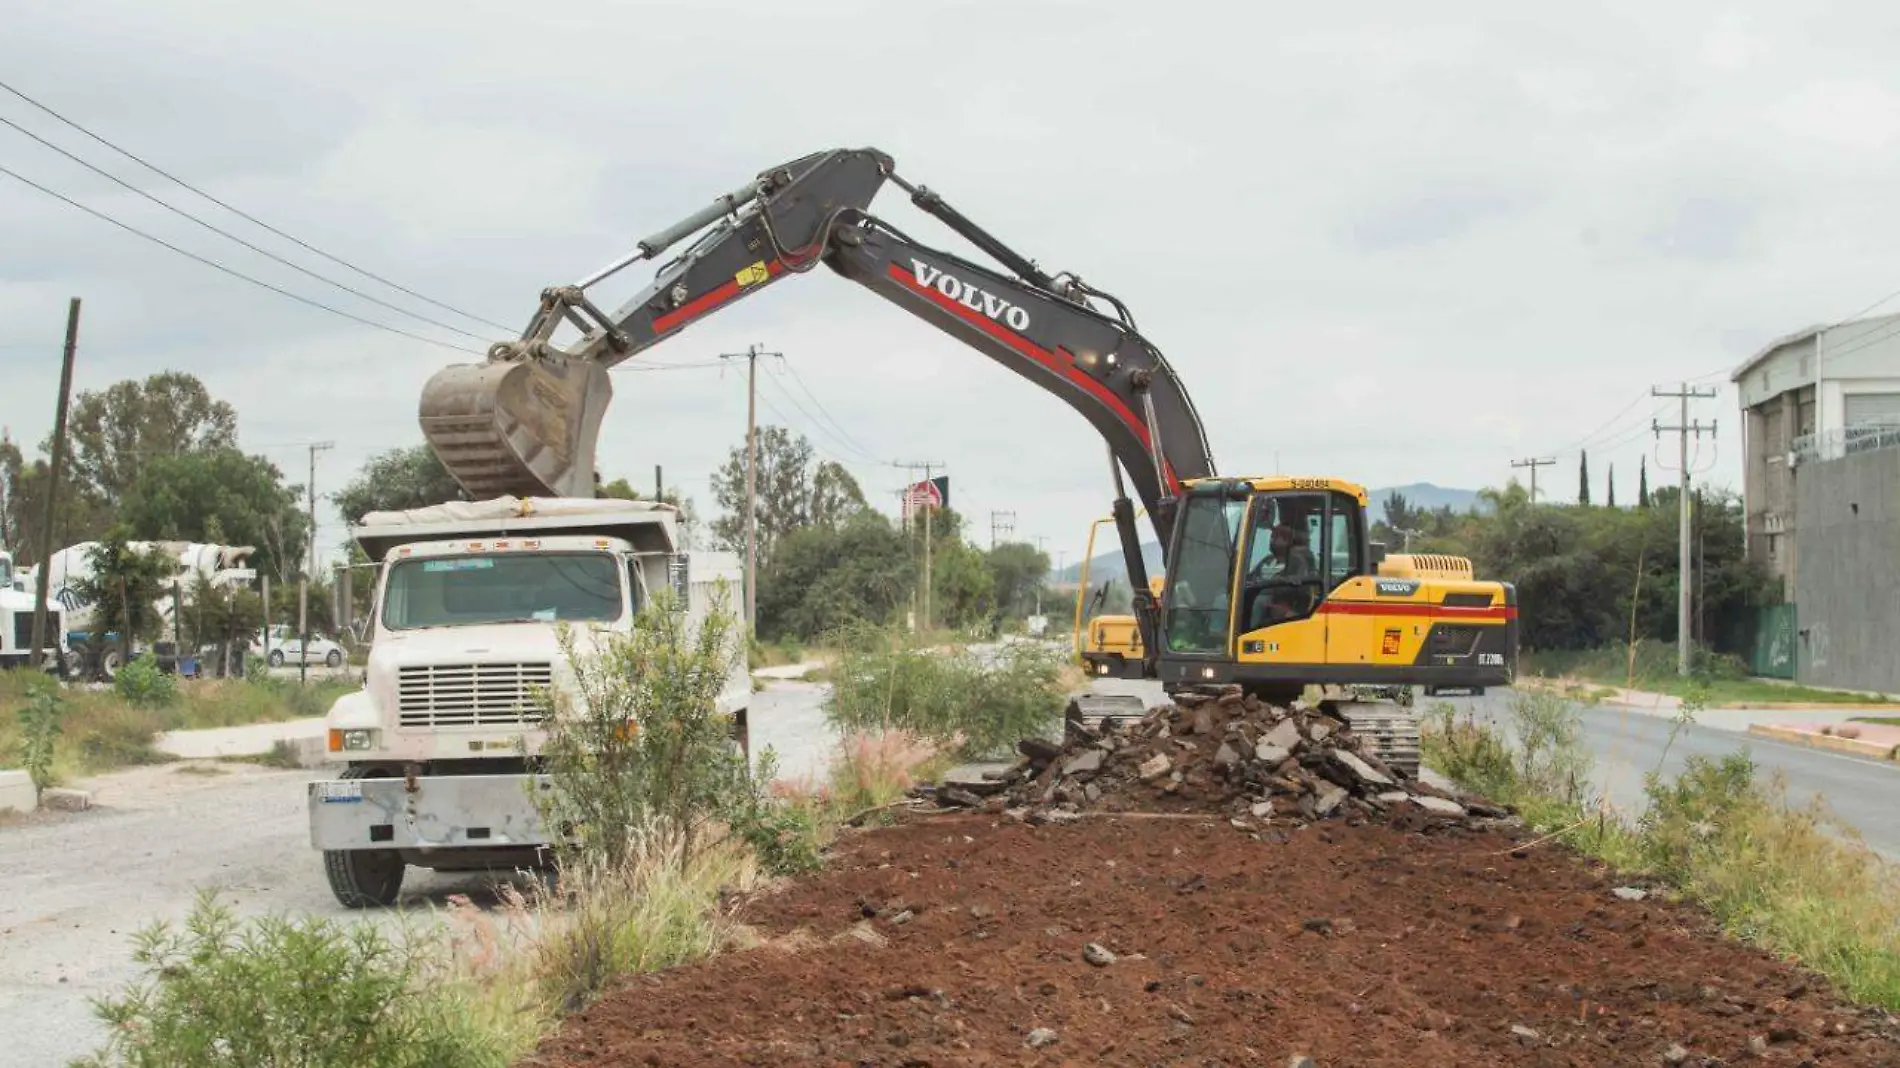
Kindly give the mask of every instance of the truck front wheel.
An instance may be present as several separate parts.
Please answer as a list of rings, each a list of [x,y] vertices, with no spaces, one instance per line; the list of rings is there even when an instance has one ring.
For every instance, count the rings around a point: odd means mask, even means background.
[[[356,849],[352,850],[327,850],[323,853],[326,876],[334,896],[346,908],[358,909],[390,906],[396,904],[407,867],[398,851],[387,849]],[[345,770],[339,778],[387,777],[389,773],[381,768],[353,767]]]

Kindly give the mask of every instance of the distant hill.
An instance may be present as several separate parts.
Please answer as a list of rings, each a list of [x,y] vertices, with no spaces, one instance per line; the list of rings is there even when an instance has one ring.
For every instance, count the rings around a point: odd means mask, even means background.
[[[1487,511],[1488,507],[1481,502],[1477,491],[1442,487],[1429,483],[1415,483],[1408,485],[1369,490],[1368,515],[1375,521],[1383,517],[1385,503],[1393,493],[1402,494],[1412,507],[1428,510],[1435,510],[1449,505],[1454,512]]]
[[[1480,500],[1477,491],[1442,487],[1429,483],[1416,483],[1409,485],[1368,490],[1368,518],[1376,522],[1383,517],[1385,503],[1393,493],[1402,494],[1413,507],[1434,510],[1448,505],[1456,512],[1489,510]],[[1097,539],[1097,546],[1105,536],[1112,548],[1093,557],[1089,564],[1089,579],[1091,587],[1099,586],[1107,577],[1125,578],[1125,573],[1121,553],[1112,527],[1105,526]],[[1159,544],[1145,540],[1142,544],[1144,560],[1152,576],[1160,573],[1162,559]],[[1080,576],[1080,564],[1067,567],[1053,576],[1054,585],[1074,584]]]

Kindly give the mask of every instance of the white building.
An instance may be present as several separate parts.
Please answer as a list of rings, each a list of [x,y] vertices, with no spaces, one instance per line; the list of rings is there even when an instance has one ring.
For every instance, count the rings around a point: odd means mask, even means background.
[[[1900,314],[1827,326],[1813,326],[1771,342],[1732,373],[1743,415],[1744,481],[1749,555],[1783,579],[1784,596],[1794,597],[1795,471],[1802,465],[1838,459],[1850,452],[1900,445]]]

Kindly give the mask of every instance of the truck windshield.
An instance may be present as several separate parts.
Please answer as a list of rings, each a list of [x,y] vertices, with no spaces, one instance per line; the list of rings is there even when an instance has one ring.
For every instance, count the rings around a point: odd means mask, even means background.
[[[572,553],[469,555],[402,560],[391,567],[385,589],[382,625],[391,630],[477,625],[509,622],[614,621],[622,617],[621,570],[615,557],[604,553]]]

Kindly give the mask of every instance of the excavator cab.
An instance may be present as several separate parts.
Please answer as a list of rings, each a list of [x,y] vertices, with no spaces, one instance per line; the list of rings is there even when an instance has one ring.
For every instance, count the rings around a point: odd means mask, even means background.
[[[1236,683],[1271,700],[1292,700],[1309,684],[1465,686],[1508,685],[1516,657],[1516,592],[1507,584],[1473,580],[1468,561],[1441,558],[1445,563],[1379,553],[1368,536],[1365,489],[1342,479],[1276,477],[1260,479],[1205,479],[1188,482],[1177,510],[1173,548],[1160,607],[1156,670],[1165,685],[1179,687]]]

